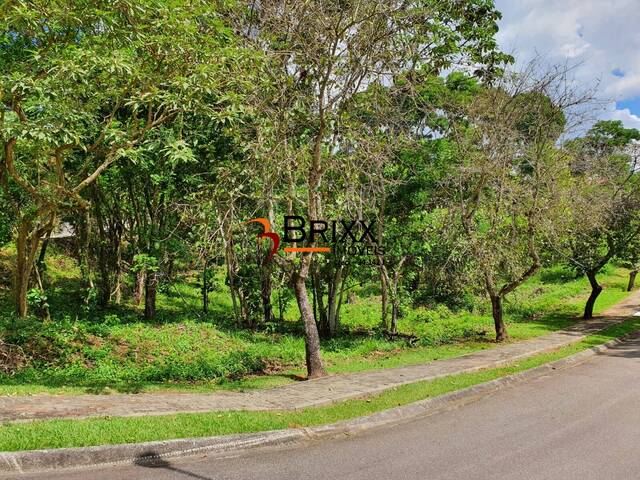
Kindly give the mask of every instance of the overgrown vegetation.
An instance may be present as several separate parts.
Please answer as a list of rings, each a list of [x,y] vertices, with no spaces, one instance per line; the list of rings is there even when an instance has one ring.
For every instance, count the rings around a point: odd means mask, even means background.
[[[273,386],[294,381],[304,374],[304,345],[295,307],[291,301],[285,310],[283,319],[254,330],[238,330],[234,323],[231,302],[222,282],[222,274],[214,277],[215,292],[207,316],[199,311],[200,301],[198,284],[188,276],[168,289],[161,289],[158,298],[158,316],[153,323],[140,318],[142,308],[130,303],[106,310],[69,307],[71,298],[83,295],[81,273],[73,259],[51,252],[47,259],[52,288],[49,300],[56,314],[48,322],[32,317],[18,319],[6,313],[2,321],[3,343],[21,351],[20,363],[6,366],[6,371],[0,373],[0,393],[19,394],[47,391],[63,393],[154,390],[159,388],[208,390],[222,388],[243,389]],[[399,329],[410,337],[403,339],[391,339],[380,330],[376,314],[380,307],[379,295],[370,289],[359,288],[351,303],[344,306],[342,334],[322,343],[322,351],[329,371],[335,373],[405,365],[446,358],[493,346],[491,314],[481,301],[472,308],[451,309],[442,304],[425,307],[404,307],[405,314],[399,321]],[[544,270],[530,281],[507,304],[507,319],[513,339],[525,339],[567,326],[575,321],[588,290],[588,283],[584,277],[576,279],[570,270],[557,267]],[[598,308],[606,308],[626,295],[626,269],[610,266],[602,279],[607,286]],[[10,307],[9,291],[5,290],[1,299],[6,312]]]
[[[102,418],[83,420],[56,420],[7,425],[0,427],[0,450],[9,451],[100,445],[252,432],[326,424],[361,416],[443,394],[533,368],[607,342],[640,328],[640,320],[634,318],[586,338],[580,342],[553,352],[539,355],[500,368],[440,378],[435,380],[404,385],[363,399],[355,399],[324,407],[307,408],[299,411],[265,412],[231,411],[132,418]]]
[[[621,288],[603,289],[603,283],[621,284],[617,261],[631,266],[630,289],[636,274],[640,225],[639,132],[613,120],[584,125],[596,97],[592,89],[572,82],[570,66],[553,67],[536,60],[517,72],[495,41],[500,14],[491,0],[440,1],[428,0],[341,1],[281,0],[223,2],[199,0],[107,1],[72,0],[57,2],[4,2],[0,10],[0,243],[5,249],[2,268],[2,381],[56,387],[137,389],[150,382],[242,382],[248,374],[298,375],[304,362],[308,379],[335,371],[433,358],[490,345],[489,336],[499,341],[530,336],[571,323],[586,276],[591,291],[582,311],[585,319],[623,293]]]

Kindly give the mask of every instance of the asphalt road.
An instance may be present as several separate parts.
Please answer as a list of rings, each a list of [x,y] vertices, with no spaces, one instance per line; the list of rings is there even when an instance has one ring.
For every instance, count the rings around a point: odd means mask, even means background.
[[[625,479],[640,479],[640,340],[635,340],[598,356],[584,364],[497,392],[460,408],[389,428],[373,430],[352,437],[307,443],[285,449],[255,452],[232,458],[209,458],[205,456],[177,459],[155,466],[127,466],[89,471],[19,477],[50,480],[173,479],[183,480],[194,479],[297,479],[306,478],[339,479],[409,479],[432,480],[457,479],[546,479]]]

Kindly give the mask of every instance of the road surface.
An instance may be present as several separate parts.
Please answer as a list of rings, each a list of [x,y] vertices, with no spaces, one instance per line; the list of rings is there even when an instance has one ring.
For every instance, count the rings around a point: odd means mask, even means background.
[[[460,479],[488,480],[527,479],[614,479],[627,480],[640,478],[640,340],[634,340],[593,358],[586,363],[499,391],[460,408],[392,427],[373,430],[351,437],[306,443],[284,449],[252,452],[231,458],[209,458],[205,455],[171,460],[156,466],[125,466],[94,470],[18,477],[25,479],[71,480],[84,479],[102,480],[123,479],[181,480],[266,479],[280,480],[305,478],[378,480],[383,479],[408,479],[431,480]]]

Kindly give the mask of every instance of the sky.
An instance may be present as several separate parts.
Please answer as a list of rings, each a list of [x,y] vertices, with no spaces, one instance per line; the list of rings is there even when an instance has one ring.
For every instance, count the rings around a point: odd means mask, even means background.
[[[504,15],[499,24],[498,40],[503,51],[513,54],[519,64],[525,63],[538,55],[544,57],[547,63],[562,64],[568,61],[572,64],[578,64],[574,72],[577,81],[591,86],[599,83],[598,96],[607,102],[605,108],[598,114],[599,118],[622,120],[626,126],[640,129],[640,0],[495,0],[496,6]]]

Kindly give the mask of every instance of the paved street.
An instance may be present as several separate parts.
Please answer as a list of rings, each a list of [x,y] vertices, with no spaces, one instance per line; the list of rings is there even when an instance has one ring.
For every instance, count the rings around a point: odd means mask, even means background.
[[[640,340],[635,339],[597,356],[584,364],[497,392],[465,406],[406,424],[370,431],[353,437],[307,443],[285,449],[249,453],[235,458],[209,458],[205,455],[168,461],[156,466],[128,466],[81,472],[27,476],[19,478],[60,480],[167,479],[270,479],[279,480],[303,478],[346,479],[417,479],[424,480],[467,479],[564,479],[615,479],[626,480],[640,478]]]

